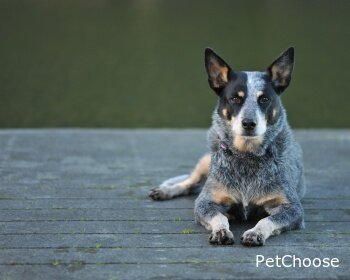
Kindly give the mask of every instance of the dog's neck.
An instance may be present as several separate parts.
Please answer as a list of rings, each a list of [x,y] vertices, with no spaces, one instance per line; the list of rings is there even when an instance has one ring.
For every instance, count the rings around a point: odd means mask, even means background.
[[[228,144],[224,141],[220,139],[219,138],[220,143],[219,141],[219,146],[220,148],[225,154],[232,155],[232,153],[231,149],[230,149]]]

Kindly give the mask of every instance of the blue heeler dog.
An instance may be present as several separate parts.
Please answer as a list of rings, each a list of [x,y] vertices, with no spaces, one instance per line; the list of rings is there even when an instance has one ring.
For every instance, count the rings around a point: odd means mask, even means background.
[[[294,60],[294,50],[291,46],[283,53],[263,72],[240,72],[234,70],[210,48],[205,49],[205,64],[210,86],[218,96],[218,101],[212,116],[212,125],[208,133],[210,153],[200,160],[191,175],[175,177],[164,182],[150,192],[150,197],[156,200],[170,199],[176,196],[189,194],[193,188],[201,182],[205,182],[202,190],[195,202],[195,219],[211,231],[209,242],[213,244],[234,244],[234,238],[229,226],[228,217],[232,216],[237,219],[245,220],[261,218],[255,227],[244,232],[240,242],[247,246],[256,246],[263,245],[266,239],[283,231],[304,228],[304,213],[300,200],[305,193],[305,189],[301,148],[294,138],[286,118],[286,113],[281,101],[280,96],[290,83]]]

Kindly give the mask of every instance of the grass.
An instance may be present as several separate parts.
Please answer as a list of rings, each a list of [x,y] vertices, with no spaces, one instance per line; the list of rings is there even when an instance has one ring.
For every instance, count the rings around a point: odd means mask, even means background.
[[[51,265],[56,267],[56,266],[60,265],[60,261],[58,260],[53,260],[51,263]]]
[[[4,196],[0,196],[0,200],[14,200],[15,198],[14,197]]]
[[[183,234],[192,234],[193,232],[193,230],[191,229],[185,228],[187,229],[184,229],[180,232]]]

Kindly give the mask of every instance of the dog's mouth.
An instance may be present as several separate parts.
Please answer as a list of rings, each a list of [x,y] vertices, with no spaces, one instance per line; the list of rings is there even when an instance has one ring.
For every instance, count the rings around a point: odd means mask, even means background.
[[[246,132],[240,135],[236,135],[238,136],[248,140],[249,139],[251,140],[260,138],[264,135],[259,135],[253,132]]]
[[[233,144],[235,148],[242,152],[253,152],[257,151],[262,144],[264,140],[264,139],[263,135],[236,135],[233,140]]]

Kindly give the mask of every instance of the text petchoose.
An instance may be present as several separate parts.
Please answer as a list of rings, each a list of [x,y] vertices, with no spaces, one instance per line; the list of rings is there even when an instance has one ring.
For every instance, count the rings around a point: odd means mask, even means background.
[[[277,255],[274,258],[270,257],[266,258],[262,255],[256,255],[256,267],[260,267],[264,266],[269,267],[322,267],[335,267],[333,268],[339,267],[339,258],[300,258],[293,255],[285,255],[281,257]]]

